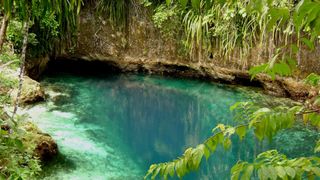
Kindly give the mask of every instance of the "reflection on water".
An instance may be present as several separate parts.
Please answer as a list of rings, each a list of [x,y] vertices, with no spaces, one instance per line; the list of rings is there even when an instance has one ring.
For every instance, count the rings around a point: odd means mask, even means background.
[[[38,105],[28,111],[40,128],[50,134],[57,140],[61,153],[54,163],[47,165],[42,178],[53,179],[142,179],[149,166],[153,163],[171,160],[182,154],[187,147],[194,146],[203,141],[211,134],[211,129],[219,123],[233,124],[232,115],[229,111],[229,106],[238,101],[257,100],[257,92],[197,81],[173,79],[154,76],[130,75],[121,75],[105,77],[82,77],[67,75],[56,75],[45,78],[43,84],[52,97],[46,103]],[[266,143],[258,143],[251,137],[240,143],[238,138],[234,138],[234,143],[229,151],[225,151],[221,148],[206,162],[202,164],[199,172],[191,173],[185,179],[230,179],[229,172],[233,164],[239,160],[250,160],[256,154],[266,148]],[[258,96],[260,100],[262,96]]]

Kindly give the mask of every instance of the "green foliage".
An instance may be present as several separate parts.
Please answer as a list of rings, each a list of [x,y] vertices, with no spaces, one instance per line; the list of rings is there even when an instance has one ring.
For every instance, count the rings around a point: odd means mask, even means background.
[[[0,6],[4,6],[4,12],[7,13],[20,22],[24,21],[31,21],[33,25],[30,31],[30,40],[29,44],[33,47],[30,53],[31,56],[39,56],[50,53],[54,53],[53,50],[57,51],[63,49],[66,45],[70,45],[74,39],[75,34],[77,26],[77,18],[81,8],[82,0],[74,0],[70,1],[58,0],[33,0],[24,2],[19,0],[4,0],[0,2]],[[12,33],[10,37],[16,47],[20,47],[21,39],[19,33],[23,31],[21,29],[17,31]],[[19,24],[13,27],[18,28]],[[39,43],[34,43],[37,41]]]
[[[256,46],[258,41],[262,42],[266,40],[270,31],[271,36],[277,34],[284,34],[287,36],[292,35],[294,26],[292,24],[292,16],[290,12],[294,10],[295,6],[294,2],[285,0],[273,0],[269,1],[259,0],[232,1],[224,0],[219,1],[207,0],[180,0],[176,1],[172,0],[166,0],[163,5],[157,5],[162,8],[155,13],[165,12],[173,7],[178,7],[175,12],[183,17],[180,21],[184,27],[184,32],[187,44],[191,53],[198,51],[204,50],[213,54],[222,56],[229,55],[237,48],[240,50],[240,58],[246,55],[250,52],[251,48]],[[148,6],[150,6],[150,1],[143,1]],[[158,19],[154,19],[156,24]]]
[[[313,179],[320,176],[320,158],[316,157],[302,157],[293,159],[289,159],[284,155],[279,153],[275,150],[270,150],[259,154],[253,163],[243,162],[238,162],[231,170],[231,180],[244,179],[250,179],[256,174],[258,175],[259,179],[263,180],[272,179],[270,180],[285,179],[300,179],[304,178]]]
[[[118,1],[110,0],[98,0],[98,5],[97,3],[98,11],[102,14],[106,14],[109,19],[111,23],[117,26],[121,29],[123,29],[126,27],[127,23],[128,10],[128,6],[130,3],[130,1],[126,0],[116,0]]]
[[[32,139],[34,138],[34,134],[26,131],[23,127],[21,123],[25,121],[25,117],[21,116],[17,116],[13,120],[4,109],[7,105],[9,108],[12,101],[10,95],[9,91],[18,87],[18,80],[10,75],[10,65],[15,65],[12,63],[17,63],[19,58],[6,46],[5,46],[0,57],[0,179],[26,179],[24,180],[34,179],[38,175],[41,170],[40,162],[34,154],[34,150],[36,145]],[[26,139],[31,139],[31,141],[26,141]]]
[[[17,80],[12,78],[12,77],[7,76],[5,73],[1,72],[0,73],[0,83],[1,81],[0,87],[10,89],[17,87],[18,83],[18,81]]]
[[[198,169],[201,162],[205,157],[206,161],[215,151],[218,145],[223,146],[226,150],[230,148],[232,143],[231,141],[231,137],[234,133],[238,134],[241,140],[246,133],[246,126],[241,126],[235,127],[227,126],[220,124],[215,128],[213,130],[213,132],[219,131],[206,140],[203,144],[199,144],[196,148],[188,148],[181,157],[173,161],[164,163],[156,164],[151,165],[145,177],[145,179],[149,178],[151,175],[151,179],[155,179],[155,177],[159,175],[165,179],[167,179],[169,175],[172,177],[175,175],[181,179],[187,172],[194,171]]]
[[[314,73],[309,74],[307,77],[306,77],[304,81],[306,81],[304,82],[313,86],[315,86],[319,85],[320,80],[320,76]]]
[[[31,27],[30,32],[35,33],[39,42],[36,46],[32,46],[29,50],[31,49],[30,56],[40,56],[46,54],[52,54],[60,52],[65,49],[64,48],[73,46],[75,43],[79,12],[82,4],[82,0],[74,0],[70,1],[58,0],[48,0],[44,1],[40,0],[32,0],[32,7],[31,16],[33,19],[34,25]]]
[[[12,51],[11,51],[9,46],[5,45],[2,50],[1,54],[0,55],[0,64],[6,64],[6,66],[7,66],[12,69],[17,69],[19,65],[19,58],[17,54],[16,54]],[[1,66],[3,65],[0,65]]]
[[[319,1],[305,0],[299,2],[293,16],[293,22],[297,32],[298,35],[302,29],[303,31],[308,33],[311,37],[311,41],[306,43],[306,44],[310,44],[309,47],[311,47],[311,43],[319,36],[320,32],[320,13],[319,15],[320,9],[320,3]]]
[[[309,123],[313,126],[318,127],[316,128],[320,128],[320,114],[319,114],[315,112],[313,112],[309,113],[303,114],[303,120],[305,123]]]
[[[35,157],[33,152],[35,145],[33,141],[28,142],[24,141],[29,137],[27,136],[34,136],[23,129],[20,124],[17,124],[17,122],[23,122],[22,117],[18,117],[13,121],[9,116],[4,110],[2,105],[6,105],[11,103],[11,99],[8,94],[9,90],[17,87],[18,83],[16,79],[13,79],[2,72],[0,74],[0,179],[34,179],[36,175],[38,175],[41,170],[40,162],[37,157]],[[30,137],[30,139],[34,137]]]
[[[280,62],[276,62],[278,59],[278,55],[280,54],[276,54],[268,63],[266,63],[256,66],[250,68],[249,73],[251,75],[251,79],[253,79],[256,75],[260,73],[264,73],[270,76],[273,80],[275,79],[276,75],[283,76],[288,76],[292,75],[293,70],[297,69],[296,68],[296,62],[292,59],[288,57],[286,59],[282,59]]]
[[[17,53],[19,53],[22,47],[23,39],[22,26],[22,22],[14,20],[11,20],[7,30],[6,38],[14,45],[14,48]],[[29,44],[34,46],[38,44],[38,42],[36,38],[36,34],[32,33],[29,33],[28,36],[28,42]]]
[[[36,33],[37,34],[36,38],[39,43],[35,44],[28,44],[29,47],[28,52],[29,56],[34,57],[40,56],[45,54],[52,53],[56,44],[55,42],[60,38],[63,38],[67,33],[60,30],[60,25],[57,19],[56,13],[52,13],[48,11],[47,12],[43,12],[39,10],[38,11],[40,12],[34,12],[35,14],[40,13],[38,14],[46,13],[39,19],[35,19],[33,24],[30,29],[30,32]]]
[[[320,152],[320,140],[318,140],[316,144],[315,151],[314,149],[315,153],[317,152]]]
[[[288,107],[286,106],[278,106],[274,108],[268,108],[264,107],[260,108],[255,107],[254,110],[247,115],[247,120],[249,129],[254,128],[254,133],[256,137],[260,140],[263,140],[266,136],[270,140],[276,133],[282,129],[284,129],[292,127],[295,121],[296,115],[298,113],[303,110],[303,107],[299,106]],[[240,103],[235,107],[232,108],[234,109],[238,108],[242,109],[242,103]],[[246,103],[248,102],[243,102]]]
[[[180,158],[169,162],[151,165],[144,179],[150,178],[153,179],[158,176],[160,176],[167,180],[168,175],[172,176],[176,175],[180,178],[189,172],[198,169],[198,168],[203,158],[208,159],[215,151],[218,145],[222,146],[225,150],[229,149],[232,144],[231,138],[233,135],[237,135],[241,141],[247,134],[250,130],[254,130],[254,135],[260,140],[267,138],[271,140],[277,132],[283,129],[291,128],[296,121],[296,117],[300,114],[308,114],[308,118],[303,120],[310,122],[314,125],[318,126],[320,115],[316,114],[315,115],[311,114],[302,106],[295,106],[291,107],[283,106],[279,106],[272,108],[260,107],[248,102],[240,102],[231,106],[230,110],[240,114],[234,117],[246,117],[239,120],[239,122],[246,123],[235,127],[219,124],[212,130],[214,135],[210,137],[203,143],[194,148],[188,148]],[[249,179],[255,170],[257,171],[260,179],[277,179],[277,176],[284,177],[288,175],[293,178],[298,178],[303,176],[303,173],[307,173],[310,176],[319,176],[318,172],[320,159],[314,157],[306,158],[300,158],[289,160],[284,156],[279,154],[275,151],[268,151],[259,155],[253,164],[250,164],[246,162],[240,162],[232,168],[232,179],[239,179],[240,175],[245,179]],[[277,174],[265,174],[265,167],[270,168],[283,168],[288,169],[289,172]],[[319,147],[318,143],[316,149],[317,152]],[[294,167],[294,172],[290,170]]]
[[[185,27],[185,32],[189,46],[191,51],[199,46],[207,51],[215,54],[226,55],[230,54],[234,48],[239,47],[244,51],[249,51],[248,47],[251,47],[256,39],[256,35],[258,26],[256,16],[248,13],[246,9],[246,1],[240,1],[235,2],[229,1],[222,3],[218,1],[208,1],[199,0],[191,2],[191,6],[187,6],[184,15],[183,23]],[[182,5],[183,7],[188,4],[186,0]]]
[[[197,52],[199,61],[205,56],[209,54],[215,57],[225,58],[239,50],[240,59],[247,56],[251,51],[253,47],[258,47],[262,51],[268,54],[270,62],[252,68],[251,72],[253,76],[259,73],[266,73],[274,79],[276,75],[285,76],[290,76],[295,68],[295,58],[301,58],[297,54],[300,50],[301,45],[305,45],[312,51],[315,46],[315,42],[320,34],[320,1],[305,0],[297,2],[285,0],[251,0],[237,1],[221,0],[217,1],[209,0],[172,0],[160,1],[144,0],[143,4],[150,7],[153,2],[156,10],[153,20],[158,28],[165,31],[167,27],[163,25],[167,23],[170,27],[170,22],[180,21],[184,30],[182,35],[176,37],[184,38],[183,43],[188,49],[193,59]],[[294,43],[297,49],[286,54]],[[173,14],[178,14],[174,20],[168,18]],[[277,48],[281,49],[281,53],[274,54]],[[263,45],[268,46],[264,50]],[[177,28],[175,31],[181,33]],[[262,57],[261,52],[258,58]]]
[[[173,38],[177,36],[179,31],[180,30],[176,28],[182,25],[180,24],[181,14],[178,13],[180,11],[178,6],[174,6],[168,7],[166,5],[162,4],[163,5],[159,5],[154,11],[155,12],[153,16],[152,15],[152,19],[156,27],[160,29],[161,33],[167,38]]]
[[[6,116],[0,108],[0,126],[2,127],[6,126],[11,127],[10,130],[5,130],[1,128],[0,133],[0,179],[33,179],[37,175],[38,175],[41,170],[40,162],[33,154],[33,149],[35,148],[35,144],[27,144],[23,143],[23,138],[29,135],[19,126],[16,126],[10,119],[6,119],[5,121],[1,118]]]

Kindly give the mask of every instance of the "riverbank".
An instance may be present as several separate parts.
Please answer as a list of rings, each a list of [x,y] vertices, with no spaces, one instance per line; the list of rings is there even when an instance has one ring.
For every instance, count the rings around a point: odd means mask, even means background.
[[[25,179],[33,179],[41,172],[41,166],[44,162],[49,161],[58,154],[58,148],[56,143],[49,134],[44,133],[38,129],[36,125],[32,123],[28,115],[21,113],[21,106],[25,106],[29,104],[33,104],[45,99],[44,93],[39,83],[26,76],[23,77],[23,82],[21,95],[18,103],[19,103],[18,113],[12,118],[12,114],[18,91],[18,79],[19,69],[16,61],[12,57],[15,53],[7,52],[3,52],[3,53],[0,59],[0,128],[1,132],[0,141],[0,179],[20,178]],[[7,55],[11,53],[10,58],[5,62],[3,58],[3,55]]]

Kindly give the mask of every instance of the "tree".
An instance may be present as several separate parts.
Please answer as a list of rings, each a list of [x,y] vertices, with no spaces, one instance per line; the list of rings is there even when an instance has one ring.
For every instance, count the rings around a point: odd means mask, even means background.
[[[2,49],[5,39],[6,32],[9,21],[9,16],[8,14],[4,14],[4,15],[1,26],[0,33],[0,51],[1,53]]]
[[[14,108],[12,116],[13,120],[19,104],[19,101],[21,94],[25,64],[28,42],[28,37],[29,25],[30,21],[41,18],[44,14],[48,12],[56,15],[60,26],[60,31],[70,31],[74,30],[74,26],[76,26],[76,15],[79,14],[82,0],[70,1],[72,2],[66,1],[56,2],[56,0],[31,0],[27,1],[13,0],[4,0],[3,3],[5,12],[7,17],[12,13],[14,9],[17,9],[15,16],[23,21],[23,41],[20,62],[19,85],[17,96],[14,104]],[[4,39],[8,21],[6,21],[6,26],[4,23],[2,26],[4,30],[2,35]],[[62,34],[64,32],[59,32]]]
[[[21,54],[20,61],[20,68],[19,79],[19,83],[17,95],[14,105],[14,108],[12,116],[12,121],[15,122],[14,119],[15,114],[16,114],[22,90],[23,78],[25,66],[25,62],[27,49],[28,37],[29,21],[28,17],[24,22],[23,29],[23,41]]]

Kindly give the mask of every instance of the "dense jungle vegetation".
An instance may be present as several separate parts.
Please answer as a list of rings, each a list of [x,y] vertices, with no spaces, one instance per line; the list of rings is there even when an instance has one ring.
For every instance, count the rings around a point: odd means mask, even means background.
[[[114,27],[122,31],[126,30],[130,8],[137,6],[142,6],[152,11],[152,20],[155,26],[165,38],[173,40],[182,47],[184,56],[200,63],[208,63],[208,56],[214,61],[218,59],[227,59],[235,53],[240,60],[249,56],[252,51],[258,51],[258,58],[265,59],[266,63],[251,67],[248,71],[253,79],[260,73],[267,74],[273,79],[289,76],[296,77],[301,60],[301,49],[307,49],[312,52],[319,46],[320,28],[320,1],[316,0],[146,0],[137,1],[133,0],[21,0],[0,0],[0,14],[2,21],[0,32],[0,125],[0,179],[27,179],[34,178],[41,170],[40,160],[33,154],[34,143],[24,141],[29,134],[21,126],[23,117],[19,117],[16,113],[19,105],[19,101],[12,102],[8,92],[12,88],[18,89],[17,100],[21,94],[22,83],[26,58],[38,57],[47,54],[53,57],[66,48],[74,46],[77,34],[78,19],[83,6],[94,4],[98,14],[106,16]],[[212,130],[213,135],[197,146],[186,149],[183,155],[172,161],[151,165],[145,177],[147,179],[161,178],[166,179],[172,176],[182,177],[189,172],[197,170],[202,162],[214,155],[217,146],[223,146],[227,151],[232,144],[231,137],[237,136],[242,140],[251,130],[259,140],[270,139],[281,130],[293,127],[297,123],[303,123],[316,129],[320,128],[320,98],[316,95],[311,99],[292,107],[282,106],[268,107],[250,102],[239,102],[230,107],[240,125],[234,126],[220,124]],[[320,139],[314,149],[314,156],[290,159],[274,150],[264,152],[257,156],[253,162],[239,162],[235,164],[230,173],[230,179],[249,179],[254,176],[263,179],[315,179],[320,176],[320,159],[317,154],[320,150]],[[320,76],[313,73],[305,77],[304,82],[318,89],[320,82]],[[13,79],[7,76],[5,69],[12,69],[17,70],[19,65],[19,79]],[[8,107],[13,110],[7,111]]]

